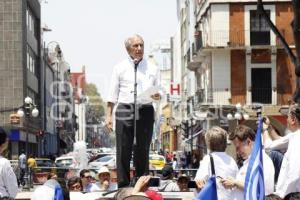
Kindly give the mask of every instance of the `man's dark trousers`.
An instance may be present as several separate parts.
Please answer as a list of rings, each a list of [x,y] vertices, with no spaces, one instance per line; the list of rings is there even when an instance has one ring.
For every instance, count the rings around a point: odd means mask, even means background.
[[[154,116],[154,109],[152,104],[138,105],[138,116],[136,130],[136,144],[133,148],[134,134],[134,104],[118,104],[116,112],[116,137],[117,159],[117,168],[118,188],[129,186],[130,182],[130,161],[132,157],[132,150],[133,152],[133,160],[135,168],[135,175],[138,177],[149,173],[149,150],[151,142],[153,130]]]

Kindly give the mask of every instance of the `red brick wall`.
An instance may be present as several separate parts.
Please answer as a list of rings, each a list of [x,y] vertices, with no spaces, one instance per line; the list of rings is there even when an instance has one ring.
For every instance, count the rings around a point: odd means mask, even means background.
[[[246,103],[246,57],[245,50],[232,50],[231,53],[231,93],[232,97],[231,102],[233,104],[239,103],[244,104]]]
[[[288,101],[292,96],[294,92],[296,87],[295,78],[294,67],[290,59],[282,48],[277,53],[277,64],[276,68],[277,86],[277,91],[278,95],[277,96],[277,100],[279,105],[284,105],[288,104]]]
[[[295,44],[294,43],[293,33],[292,31],[291,24],[293,17],[293,11],[292,2],[283,2],[279,3],[276,3],[276,25],[278,29],[283,35],[289,45]],[[277,45],[281,45],[278,39],[277,37]]]
[[[245,42],[244,31],[244,5],[242,4],[230,4],[230,18],[229,22],[230,32],[230,45],[233,46],[244,46]]]
[[[252,49],[251,54],[251,63],[271,63],[271,50],[269,49]]]

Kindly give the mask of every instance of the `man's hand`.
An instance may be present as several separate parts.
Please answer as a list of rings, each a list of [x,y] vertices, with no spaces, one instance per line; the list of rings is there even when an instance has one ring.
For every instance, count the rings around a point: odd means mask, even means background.
[[[152,100],[153,99],[156,100],[160,100],[161,99],[161,95],[159,93],[155,93],[157,94],[151,95]]]
[[[109,181],[105,180],[102,184],[102,188],[100,189],[107,190],[109,187]]]
[[[196,180],[197,190],[198,192],[202,190],[201,189],[205,186],[205,184],[204,180]]]
[[[113,131],[113,125],[112,116],[107,116],[105,122],[105,127],[109,133]]]
[[[230,189],[231,189],[235,187],[235,179],[231,177],[228,177],[220,180],[221,184],[225,187],[223,188]]]
[[[144,192],[144,191],[147,187],[147,185],[151,177],[152,176],[147,175],[149,176],[141,176],[136,183],[132,191],[132,195],[136,194],[140,192]]]
[[[263,116],[263,130],[267,130],[271,125],[269,118],[265,116],[264,118]]]

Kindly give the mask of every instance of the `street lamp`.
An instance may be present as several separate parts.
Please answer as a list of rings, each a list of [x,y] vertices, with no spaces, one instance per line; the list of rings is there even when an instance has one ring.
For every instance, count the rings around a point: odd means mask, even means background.
[[[37,118],[39,114],[39,110],[37,109],[35,104],[34,104],[32,99],[31,98],[27,96],[24,100],[24,102],[23,106],[21,106],[17,112],[17,113],[19,116],[20,117],[25,117],[25,119],[26,121],[32,117]],[[26,129],[26,141],[25,146],[26,156],[28,159],[28,126]],[[28,189],[28,166],[25,172],[26,174],[26,184],[24,187],[24,188],[27,187]],[[30,182],[29,185],[31,182],[30,180]],[[28,122],[27,123],[28,125]],[[31,177],[30,178],[31,180]]]
[[[227,119],[230,120],[234,120],[234,119],[238,120],[238,121],[242,119],[247,120],[250,118],[249,114],[247,113],[243,110],[242,111],[242,107],[240,103],[239,103],[235,105],[236,111],[234,114],[230,113],[227,114]]]

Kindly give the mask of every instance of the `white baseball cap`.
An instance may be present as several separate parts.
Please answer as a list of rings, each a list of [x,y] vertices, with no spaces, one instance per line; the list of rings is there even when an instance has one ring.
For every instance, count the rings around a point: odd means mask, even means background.
[[[101,167],[98,171],[98,175],[102,173],[110,173],[109,169],[106,167],[105,166]]]

